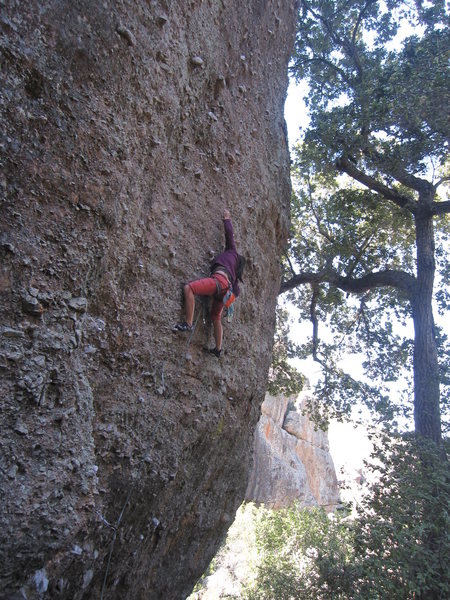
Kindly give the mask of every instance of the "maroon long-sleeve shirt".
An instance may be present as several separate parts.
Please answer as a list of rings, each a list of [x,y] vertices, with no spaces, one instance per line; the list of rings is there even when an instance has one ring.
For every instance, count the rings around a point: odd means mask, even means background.
[[[225,268],[230,275],[233,291],[236,297],[240,295],[240,290],[237,278],[237,268],[239,259],[234,240],[233,229],[231,219],[223,219],[225,235],[225,251],[220,254],[214,259],[213,266],[213,270],[220,266]]]

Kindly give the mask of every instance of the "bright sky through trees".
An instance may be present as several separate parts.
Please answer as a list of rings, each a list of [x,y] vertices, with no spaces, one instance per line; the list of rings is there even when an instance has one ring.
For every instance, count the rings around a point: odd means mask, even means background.
[[[304,128],[308,123],[309,120],[306,107],[303,98],[307,87],[305,83],[303,86],[297,84],[293,79],[291,79],[286,100],[284,113],[288,131],[289,147],[292,148],[298,140],[300,136],[300,128]]]

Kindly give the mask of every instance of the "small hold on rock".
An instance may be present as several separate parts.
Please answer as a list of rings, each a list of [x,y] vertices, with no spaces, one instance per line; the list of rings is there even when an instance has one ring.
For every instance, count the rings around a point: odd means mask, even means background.
[[[83,297],[75,297],[77,298],[72,298],[68,303],[69,307],[73,310],[77,312],[85,312],[87,309],[87,299]]]
[[[128,29],[122,25],[118,25],[116,29],[116,32],[122,37],[126,40],[129,46],[135,46],[136,44],[136,39],[132,32]]]
[[[14,427],[14,430],[18,433],[22,435],[27,435],[28,433],[28,429],[26,425],[22,422],[20,420],[18,421],[17,421]]]
[[[203,65],[204,63],[203,59],[199,56],[194,56],[192,57],[191,58],[191,62],[193,66],[199,67]]]
[[[164,26],[168,21],[168,18],[166,14],[162,13],[158,15],[158,22],[160,26]]]

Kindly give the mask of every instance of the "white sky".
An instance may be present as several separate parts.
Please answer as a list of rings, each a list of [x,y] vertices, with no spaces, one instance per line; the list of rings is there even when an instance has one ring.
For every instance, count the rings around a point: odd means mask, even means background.
[[[366,429],[360,426],[355,427],[350,423],[341,423],[334,421],[329,424],[328,436],[330,447],[330,452],[332,456],[335,468],[339,479],[339,473],[342,467],[349,469],[357,470],[363,468],[364,459],[368,459],[373,449],[372,444],[368,438]]]
[[[289,147],[292,148],[292,147],[298,139],[300,135],[300,127],[305,128],[308,124],[309,120],[307,114],[307,110],[302,98],[307,88],[306,84],[297,85],[293,79],[291,79],[289,84],[287,98],[285,104],[285,109],[284,114],[288,129]]]

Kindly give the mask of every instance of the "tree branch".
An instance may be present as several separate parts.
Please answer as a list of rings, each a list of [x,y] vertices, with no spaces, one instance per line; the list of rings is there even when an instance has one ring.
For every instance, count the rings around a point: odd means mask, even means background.
[[[354,270],[360,263],[362,257],[371,240],[373,239],[375,233],[371,233],[373,234],[368,235],[361,245],[360,249],[356,251],[354,260],[352,262],[349,269],[348,276],[351,276]]]
[[[292,262],[288,253],[286,252],[285,254],[287,261],[289,265],[290,270],[293,276],[297,275],[296,274],[296,273],[293,266]]]
[[[399,183],[407,187],[416,191],[420,194],[426,192],[431,188],[435,192],[436,187],[427,180],[417,177],[411,174],[397,162],[388,158],[384,158],[381,154],[372,148],[368,154],[370,159],[380,166],[381,170],[395,178]]]
[[[364,17],[370,6],[376,2],[376,0],[368,0],[365,5],[361,10],[359,14],[355,25],[352,33],[352,37],[350,42],[345,36],[344,40],[344,44],[351,57],[352,57],[358,72],[359,79],[362,79],[363,69],[361,61],[356,45],[357,36],[362,22]]]
[[[445,176],[443,177],[435,183],[435,187],[436,189],[441,185],[446,182],[450,181],[450,176]]]
[[[317,227],[319,234],[330,243],[334,245],[335,241],[330,235],[328,231],[322,226],[320,218],[315,208],[314,204],[310,178],[308,175],[307,179],[308,191],[308,196],[312,213],[314,217]]]
[[[318,333],[318,327],[319,323],[316,312],[317,301],[319,294],[319,288],[317,284],[312,286],[313,292],[311,300],[310,311],[310,317],[313,327],[312,345],[312,349],[313,359],[317,361],[318,357],[317,352],[319,340]]]
[[[447,201],[443,202],[434,202],[432,206],[432,214],[437,215],[446,214],[450,213],[450,201]]]
[[[402,290],[410,299],[414,291],[416,280],[413,276],[403,271],[393,270],[387,270],[369,273],[359,278],[354,278],[346,276],[342,276],[329,269],[325,269],[319,273],[309,272],[303,272],[298,274],[281,284],[279,294],[282,294],[304,284],[309,284],[314,287],[321,283],[327,283],[349,293],[360,294],[372,289],[380,287],[391,287]]]
[[[296,61],[291,70],[295,72],[296,67],[298,71],[298,65],[304,63],[302,64],[306,64],[319,63],[325,65],[337,73],[338,76],[342,78],[343,82],[350,85],[351,81],[347,76],[344,70],[340,68],[331,61],[322,56],[323,57],[316,57],[306,58],[302,61]]]
[[[367,12],[371,5],[375,4],[377,0],[368,0],[365,5],[361,10],[360,12],[352,34],[352,44],[355,48],[356,44],[356,38],[361,24]]]
[[[339,170],[344,172],[357,181],[358,181],[373,191],[377,192],[385,198],[392,201],[399,206],[409,211],[414,215],[417,211],[417,203],[406,196],[394,190],[360,170],[346,157],[341,157],[336,162],[336,168]]]

